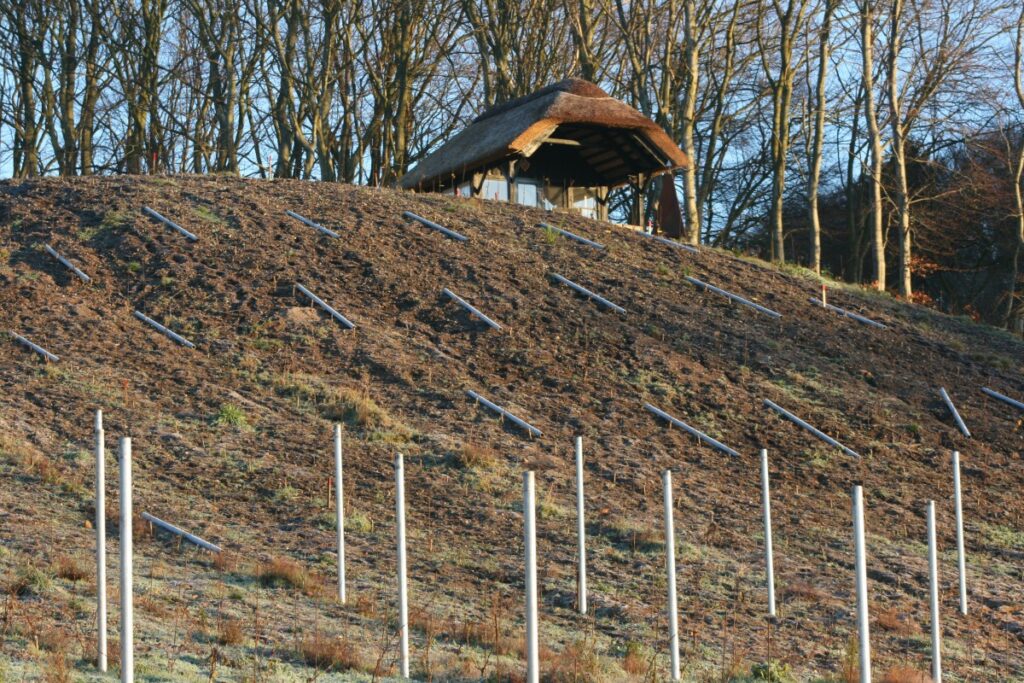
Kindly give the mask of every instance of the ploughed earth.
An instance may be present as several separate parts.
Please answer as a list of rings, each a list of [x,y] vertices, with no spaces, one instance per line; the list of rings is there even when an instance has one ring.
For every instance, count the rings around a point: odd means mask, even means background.
[[[669,673],[661,472],[673,469],[683,680],[743,680],[770,667],[797,680],[854,680],[857,668],[851,486],[864,484],[874,671],[905,682],[931,667],[925,505],[936,500],[945,674],[948,681],[1024,681],[1023,412],[982,394],[981,386],[1024,399],[1024,342],[1000,331],[833,282],[828,301],[885,323],[882,330],[812,305],[821,281],[797,267],[778,268],[718,250],[685,251],[608,224],[499,203],[323,183],[203,177],[111,177],[0,183],[0,330],[18,333],[60,357],[49,363],[8,336],[0,345],[0,566],[4,585],[0,679],[72,680],[95,676],[94,410],[103,409],[106,430],[108,587],[111,671],[118,662],[118,437],[133,437],[136,671],[140,680],[371,680],[398,674],[394,455],[405,454],[412,674],[422,680],[521,680],[524,674],[522,472],[536,470],[542,676],[549,680],[661,680]],[[336,599],[332,424],[344,425],[348,602]],[[590,610],[577,615],[573,439],[583,436]],[[759,458],[762,447],[770,456],[778,619],[768,629]],[[951,450],[961,451],[969,613],[959,613]],[[859,460],[827,444],[766,408],[768,398],[860,454]],[[736,450],[738,457],[715,450],[644,409],[648,402]],[[211,554],[141,521],[144,511],[223,547]],[[693,286],[686,276],[729,290],[782,314],[778,319]],[[471,389],[542,430],[538,438],[472,401]],[[552,279],[558,273],[624,307],[625,314],[603,308]],[[491,330],[442,294],[446,286],[502,325]],[[402,217],[409,210],[469,237],[461,243]],[[356,325],[349,331],[297,290],[301,283]],[[196,344],[187,349],[132,316],[136,309]],[[199,237],[195,243],[140,212],[147,205]],[[543,220],[606,245],[598,250],[537,226]],[[963,437],[938,393],[945,386],[972,434]],[[43,250],[48,243],[93,279],[87,285]],[[336,240],[284,214],[292,210],[339,234]]]

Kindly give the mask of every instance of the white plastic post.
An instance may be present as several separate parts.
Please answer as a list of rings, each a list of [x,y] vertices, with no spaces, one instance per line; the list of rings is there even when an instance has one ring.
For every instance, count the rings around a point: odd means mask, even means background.
[[[525,581],[526,597],[525,603],[526,611],[526,640],[527,668],[526,683],[539,683],[538,613],[537,596],[536,541],[535,495],[535,480],[533,471],[526,471],[523,476],[524,486]]]
[[[334,430],[334,467],[336,522],[338,554],[338,577],[339,599],[342,604],[346,603],[345,554],[344,525],[345,521],[343,483],[342,446],[342,434],[341,425],[336,424]]]
[[[95,491],[95,511],[97,586],[97,668],[102,673],[107,673],[107,619],[105,521],[105,449],[102,410],[97,410],[95,416],[95,446],[96,468]]]
[[[768,460],[768,453],[767,449],[760,450],[761,458],[761,469],[763,510],[765,543],[766,576],[768,600],[768,617],[776,617],[774,578],[772,532]]]
[[[121,613],[121,660],[120,665],[122,683],[134,683],[133,634],[133,602],[132,589],[133,581],[132,484],[131,460],[132,456],[131,441],[130,437],[121,437],[120,442],[120,589]]]
[[[962,615],[967,615],[968,611],[966,580],[965,558],[963,524],[962,500],[960,470],[960,459],[958,451],[953,451],[952,456],[956,534],[957,551],[958,555],[959,593],[959,607]]]
[[[937,570],[937,558],[935,516],[935,501],[929,500],[927,507],[927,528],[930,595],[932,649],[932,677],[936,683],[940,682],[942,677],[941,656],[941,632],[939,620],[939,592]]]
[[[404,466],[403,455],[399,452],[395,459],[396,495],[396,517],[397,539],[399,606],[400,655],[401,678],[406,679],[410,678],[409,655],[407,583],[406,573],[407,567],[406,558],[405,514]]]
[[[675,551],[672,482],[671,471],[666,469],[663,473],[665,542],[668,602],[669,636],[671,667],[671,681],[680,681],[680,668],[677,595],[676,588]]]
[[[853,504],[853,524],[854,536],[858,632],[859,636],[860,683],[871,683],[871,665],[866,565],[865,548],[865,532],[862,489],[861,485],[855,485],[852,492]]]
[[[576,494],[577,512],[578,560],[578,610],[580,614],[587,614],[587,588],[586,567],[584,493],[583,466],[583,441],[581,436],[577,436],[575,440]]]

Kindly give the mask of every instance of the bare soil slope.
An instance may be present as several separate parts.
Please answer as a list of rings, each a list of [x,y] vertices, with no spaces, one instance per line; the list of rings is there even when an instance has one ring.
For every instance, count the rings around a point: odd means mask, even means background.
[[[663,679],[666,642],[660,472],[675,470],[684,679],[741,680],[758,663],[780,658],[800,680],[841,679],[854,657],[850,488],[864,483],[876,671],[929,667],[925,510],[927,499],[937,499],[947,679],[1024,681],[1022,414],[981,394],[981,386],[1024,397],[1024,344],[1002,332],[848,288],[831,289],[830,301],[886,323],[879,330],[809,305],[819,281],[711,250],[693,254],[597,222],[500,204],[330,184],[203,177],[112,178],[0,184],[0,329],[16,331],[61,357],[49,364],[10,339],[0,344],[0,564],[6,582],[0,672],[17,681],[47,674],[93,675],[94,610],[92,413],[102,407],[106,416],[111,653],[117,653],[117,436],[134,437],[135,509],[166,519],[225,547],[216,559],[159,532],[136,538],[136,637],[140,677],[159,680],[300,680],[324,668],[340,679],[395,675],[393,454],[406,453],[414,673],[417,678],[515,680],[522,675],[522,471],[537,469],[543,670],[554,680]],[[331,424],[344,422],[350,601],[336,602],[331,497]],[[573,436],[585,437],[591,615],[575,615]],[[766,631],[758,448],[770,450],[780,620]],[[963,457],[971,615],[958,615],[950,453],[956,447]],[[763,406],[771,398],[864,456],[858,461],[824,444]],[[711,449],[643,410],[648,401],[741,452],[736,458]],[[737,292],[783,314],[778,320],[691,286],[685,275]],[[538,439],[473,404],[470,389],[506,407],[544,431]],[[551,280],[554,272],[580,283],[627,309],[625,315],[605,310]],[[491,331],[441,295],[446,286],[505,326]],[[295,291],[303,283],[357,325],[349,332]],[[197,344],[187,350],[132,317],[138,309]],[[401,218],[408,209],[469,237],[463,244]],[[599,251],[534,226],[545,219],[607,245]],[[146,204],[199,236],[194,243],[139,213]],[[947,387],[974,436],[962,437],[938,395]],[[94,280],[86,286],[42,250],[48,242]],[[341,234],[334,240],[284,215],[289,208]]]

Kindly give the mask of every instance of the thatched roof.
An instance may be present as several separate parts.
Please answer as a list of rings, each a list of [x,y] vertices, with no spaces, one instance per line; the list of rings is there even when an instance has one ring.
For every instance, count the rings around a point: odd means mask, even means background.
[[[618,186],[629,181],[630,176],[661,173],[688,165],[689,160],[662,128],[633,108],[609,96],[598,86],[583,80],[569,79],[548,86],[530,95],[505,102],[486,111],[432,154],[421,160],[400,182],[402,187],[426,190],[440,189],[461,181],[470,174],[512,158],[528,158],[535,169],[553,182],[583,186]]]

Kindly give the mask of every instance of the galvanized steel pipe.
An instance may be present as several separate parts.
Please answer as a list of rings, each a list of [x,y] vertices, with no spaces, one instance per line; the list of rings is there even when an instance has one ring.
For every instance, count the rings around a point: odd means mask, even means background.
[[[406,210],[402,215],[406,218],[420,223],[424,226],[439,232],[451,238],[461,242],[469,241],[467,237],[427,219]]]
[[[141,516],[145,520],[167,531],[182,537],[200,547],[215,552],[222,552],[220,547],[182,529],[170,523],[160,519],[144,511]]]
[[[149,207],[143,207],[142,211],[152,218],[164,224],[178,232],[189,240],[194,242],[198,240],[198,237],[194,234],[183,228],[176,223],[168,219]]]
[[[752,308],[772,317],[778,319],[782,317],[781,314],[764,306],[760,305],[733,293],[704,282],[696,278],[685,276],[685,279],[692,284],[719,294],[737,302]]]
[[[847,447],[831,437],[830,437],[772,401],[768,399],[762,400],[766,406],[774,410],[787,419],[808,431],[823,441],[833,446],[854,457],[860,458],[859,453]]]
[[[91,280],[88,275],[87,275],[67,259],[55,250],[48,244],[45,245],[45,250],[59,262],[71,271],[85,283],[89,283]]]
[[[296,288],[309,298],[342,324],[349,329],[354,329],[355,325],[349,320],[301,284],[296,283]]]
[[[604,245],[575,234],[566,230],[542,222],[537,224],[537,226],[554,232],[583,244],[599,249],[605,249]]]
[[[340,238],[339,234],[304,217],[297,213],[290,210],[286,210],[285,213],[289,216],[316,230],[333,238]]]
[[[471,314],[478,318],[493,329],[501,329],[501,325],[484,314],[465,300],[445,287],[441,292],[466,310]]]
[[[188,348],[195,349],[195,344],[144,314],[136,310],[133,315],[138,319],[150,325],[171,339]]]
[[[583,295],[599,303],[620,313],[626,313],[625,309],[617,305],[574,282],[558,274],[552,274],[553,278],[557,281],[566,285]]]
[[[467,390],[467,394],[473,399],[514,422],[514,423],[527,430],[531,435],[539,437],[543,434],[540,430],[511,413],[505,409],[495,404],[472,390]]]
[[[644,403],[644,408],[694,436],[699,440],[717,449],[730,455],[738,457],[740,454],[736,451],[713,438],[694,428],[682,421],[648,403]]]

